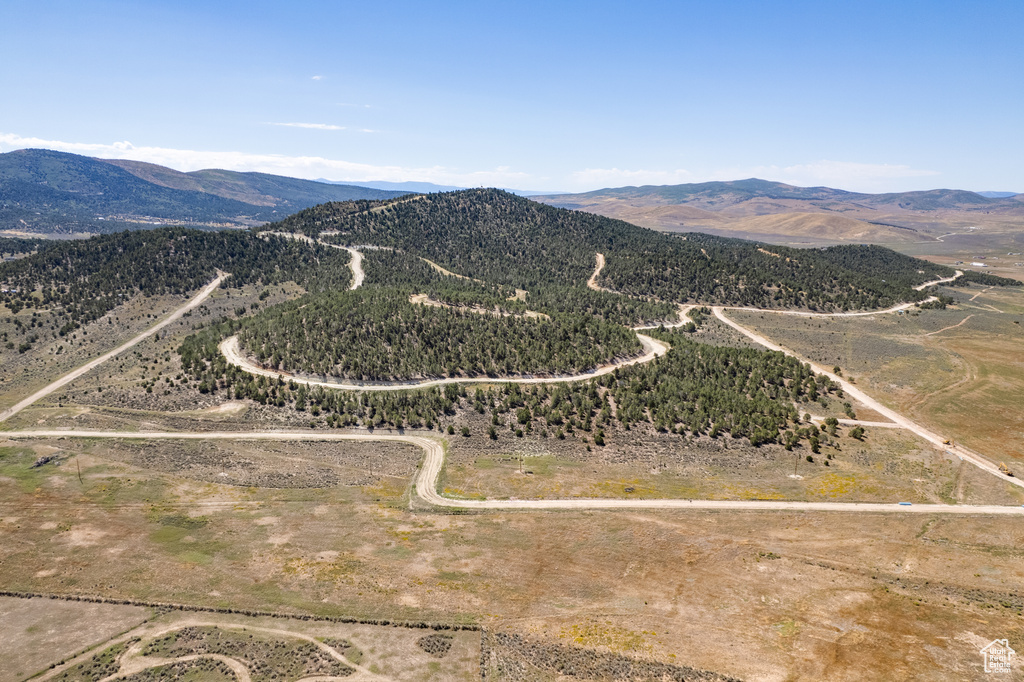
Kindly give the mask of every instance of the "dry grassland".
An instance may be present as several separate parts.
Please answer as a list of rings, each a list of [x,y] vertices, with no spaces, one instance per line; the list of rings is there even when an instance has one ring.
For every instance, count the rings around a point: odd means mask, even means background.
[[[980,669],[979,646],[999,636],[1023,647],[1021,584],[1024,524],[1016,518],[939,518],[815,513],[601,512],[460,514],[410,510],[408,485],[381,472],[365,484],[320,488],[226,485],[139,466],[121,452],[118,462],[99,454],[99,444],[81,444],[82,483],[72,462],[31,467],[55,442],[5,444],[0,452],[0,570],[4,589],[131,599],[318,615],[477,623],[532,638],[541,652],[564,646],[690,666],[747,679],[969,679]],[[288,452],[278,449],[262,462],[268,476],[277,465],[286,474]],[[75,441],[56,443],[73,452]],[[326,460],[327,453],[303,455]]]
[[[1013,518],[741,512],[577,512],[461,514],[414,505],[410,484],[422,453],[408,445],[360,443],[152,442],[79,439],[3,441],[0,431],[0,589],[320,616],[480,624],[489,629],[481,656],[480,633],[460,633],[444,659],[416,643],[426,632],[204,613],[228,631],[240,625],[270,627],[353,645],[363,665],[399,679],[479,679],[482,656],[487,679],[566,680],[557,671],[567,660],[592,674],[628,660],[647,662],[649,679],[675,674],[654,661],[756,680],[981,679],[980,648],[998,636],[1024,652],[1024,520]],[[864,443],[844,436],[807,462],[808,448],[751,447],[731,438],[693,440],[644,428],[609,432],[605,448],[572,434],[564,440],[500,431],[497,440],[486,438],[487,417],[466,411],[452,425],[471,427],[472,437],[451,436],[442,489],[465,497],[679,497],[1021,504],[1020,494],[993,477],[951,460],[900,431],[869,428]],[[954,290],[959,309],[838,321],[730,312],[736,319],[815,360],[839,365],[870,392],[934,428],[938,418],[956,438],[980,450],[1022,440],[1019,404],[1024,378],[1019,362],[1022,294],[974,288]],[[180,382],[174,349],[198,319],[186,319],[11,419],[3,428],[76,428],[221,431],[310,426],[310,415],[202,395]],[[137,624],[137,611],[75,611],[61,617],[59,601],[0,602],[18,620],[0,660],[33,672]],[[9,404],[62,372],[41,347],[0,368],[2,402]],[[217,292],[197,314],[209,321],[258,301],[259,290]],[[195,622],[196,612],[163,612],[128,636],[152,642],[159,628]],[[695,338],[724,345],[738,342],[730,330],[710,319]],[[80,641],[71,635],[71,623],[110,619],[112,629]],[[838,401],[799,407],[818,416],[844,416]],[[114,337],[81,350],[82,362],[116,343]],[[114,637],[74,663],[84,664],[120,640]],[[967,324],[929,336],[969,315]],[[165,675],[199,672],[166,668]],[[47,650],[44,637],[62,641]]]
[[[36,678],[42,680],[99,679],[113,673],[133,682],[148,680],[237,680],[228,663],[246,671],[254,682],[297,679],[320,675],[342,678],[356,674],[359,679],[423,680],[433,682],[454,682],[480,679],[480,632],[332,622],[167,609],[159,609],[151,619],[139,625],[137,619],[116,636],[96,634],[93,648],[79,655],[46,661],[42,668],[52,663],[63,662]],[[2,601],[13,608],[62,609],[81,621],[99,605],[9,598]],[[101,607],[143,611],[139,607]]]
[[[68,659],[81,651],[95,646],[138,625],[152,616],[153,610],[145,607],[35,599],[31,600],[0,597],[0,682],[18,682],[62,659]]]
[[[852,320],[837,318],[809,319],[784,319],[776,315],[730,311],[733,318],[808,358],[829,366],[839,365],[847,376],[852,375],[868,393],[900,412],[995,460],[1024,467],[1024,412],[1021,408],[1024,384],[1024,290],[988,289],[973,285],[964,289],[944,289],[958,301],[954,307],[904,315],[882,315]]]

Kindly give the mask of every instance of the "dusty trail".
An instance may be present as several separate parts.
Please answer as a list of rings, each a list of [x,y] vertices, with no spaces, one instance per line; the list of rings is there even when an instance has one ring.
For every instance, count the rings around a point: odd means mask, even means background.
[[[619,293],[610,289],[600,286],[596,283],[601,271],[605,265],[605,258],[603,254],[597,251],[596,256],[596,266],[593,273],[586,283],[587,287],[593,290],[611,293]]]
[[[243,625],[196,618],[188,618],[155,630],[144,630],[145,640],[153,640],[188,627],[215,627],[221,629],[248,632],[258,632],[286,638],[300,640],[312,644],[335,660],[351,668],[362,676],[380,680],[391,679],[377,674],[362,666],[353,662],[332,647],[311,636],[293,631],[249,624]],[[127,658],[131,658],[132,667],[126,666],[116,677],[125,676],[126,673],[132,673],[164,664],[165,660],[153,661],[138,657],[143,647],[141,642],[129,649]],[[201,654],[170,660],[187,660],[202,657],[218,657],[213,654]],[[239,663],[247,676],[249,671],[243,664]],[[219,658],[237,662],[236,659],[220,656]]]
[[[722,306],[718,308],[725,310],[734,310],[808,317],[860,317],[891,313],[909,309],[921,304],[939,300],[934,295],[922,301],[899,304],[882,310],[840,313],[821,313],[805,311],[799,311],[776,309],[763,309],[751,307]],[[913,288],[917,291],[921,291],[928,287],[950,282],[962,276],[964,272],[957,270],[952,277],[939,279],[926,282]]]
[[[928,287],[950,282],[964,275],[963,272],[959,270],[955,270],[955,274],[951,277],[947,278],[941,278],[924,283],[913,288],[918,291],[921,291]]]
[[[503,310],[497,307],[493,308],[485,308],[477,306],[459,305],[454,305],[442,302],[432,298],[425,293],[413,294],[409,297],[410,303],[423,306],[448,309],[498,317],[511,317],[550,320],[550,316],[544,313],[528,310],[521,313],[514,313]]]
[[[614,372],[618,368],[649,362],[666,354],[670,345],[637,332],[637,337],[643,346],[644,354],[600,366],[590,371],[571,375],[500,377],[459,377],[403,381],[357,382],[325,377],[321,379],[297,376],[285,371],[266,369],[251,361],[240,348],[238,338],[234,336],[225,339],[218,347],[229,363],[253,375],[277,378],[309,386],[356,391],[382,391],[411,390],[455,384],[493,383],[544,384],[568,383],[588,380]]]
[[[139,637],[143,640],[132,644],[121,657],[119,671],[103,678],[99,682],[111,682],[138,674],[154,668],[174,663],[208,659],[221,661],[231,669],[239,682],[251,682],[250,670],[244,660],[219,654],[205,653],[193,654],[170,658],[154,656],[142,656],[142,651],[147,643],[171,633],[190,627],[207,627],[246,632],[259,632],[289,639],[296,639],[312,644],[335,660],[352,669],[354,673],[342,679],[349,680],[389,680],[392,679],[351,661],[335,649],[315,638],[299,632],[278,628],[225,622],[200,618],[187,618],[155,629],[145,623],[104,643],[104,647],[127,642],[133,637]],[[56,667],[40,676],[39,680],[47,680],[59,676],[62,672],[95,656],[97,649],[91,649],[67,661],[65,665]],[[303,680],[334,680],[343,678],[325,676],[302,677]]]
[[[989,291],[992,287],[988,287],[977,293],[972,296],[969,300],[969,301],[973,301],[979,297],[981,295]]]
[[[138,344],[179,319],[187,312],[201,304],[220,284],[224,279],[230,276],[228,273],[218,272],[218,276],[187,303],[173,312],[165,319],[118,347],[74,370],[6,410],[0,413],[0,422],[5,421],[33,403],[63,387],[101,364]]]
[[[274,231],[263,231],[260,235],[271,235],[304,242],[311,244],[317,244],[335,249],[344,250],[350,253],[352,257],[350,261],[349,266],[353,276],[353,280],[349,287],[349,290],[354,290],[362,286],[365,277],[365,273],[362,267],[362,262],[363,258],[362,253],[353,248],[329,243],[319,239],[314,239],[304,234]]]
[[[493,383],[540,384],[570,383],[596,378],[613,372],[619,368],[649,362],[666,354],[671,346],[639,332],[644,330],[660,328],[662,324],[633,328],[643,348],[644,354],[600,366],[590,371],[572,375],[499,377],[464,377],[398,381],[373,381],[359,382],[325,377],[321,379],[299,376],[288,372],[264,368],[254,362],[242,351],[237,336],[229,337],[220,343],[219,350],[229,363],[253,375],[282,379],[309,386],[358,391],[412,390],[454,384]],[[359,252],[348,247],[326,244],[338,248],[343,248],[353,253],[352,265],[354,277],[353,290],[361,285],[364,277]],[[681,326],[689,322],[688,313],[694,306],[680,305],[679,321],[665,326],[669,328]],[[595,280],[604,263],[603,255],[598,252],[598,266],[588,286]],[[436,269],[451,276],[468,279],[445,270],[429,260],[422,259]],[[411,297],[413,303],[431,304],[423,294]],[[314,241],[304,235],[291,235],[295,238],[310,242]],[[271,233],[286,237],[290,233]],[[532,313],[539,316],[544,314]]]
[[[824,376],[839,384],[845,393],[891,420],[894,423],[912,432],[936,446],[949,452],[993,475],[1016,486],[1024,488],[1024,481],[1001,474],[996,466],[965,448],[955,445],[947,445],[944,438],[889,408],[865,393],[859,388],[821,366],[812,362],[729,319],[724,313],[722,307],[716,307],[712,309],[717,318],[757,343],[771,350],[779,351],[809,365],[816,374]]]
[[[451,277],[483,284],[482,280],[458,274],[446,269],[444,267],[433,261],[423,257],[417,257],[424,262],[437,272],[445,276]]]
[[[348,251],[352,257],[349,266],[353,275],[353,281],[349,287],[349,290],[355,290],[362,286],[365,277],[365,273],[362,267],[363,256],[361,252],[351,248],[332,245],[327,245]]]
[[[916,513],[1024,515],[1024,508],[993,505],[968,505],[762,501],[741,501],[662,499],[458,500],[442,497],[436,489],[444,462],[443,442],[429,437],[398,434],[371,434],[296,432],[131,432],[76,430],[3,431],[2,438],[15,439],[84,437],[91,438],[193,440],[226,439],[237,440],[312,441],[391,441],[408,443],[424,449],[425,457],[414,483],[415,494],[422,501],[434,506],[488,510],[679,509],[766,511],[833,511],[871,513]],[[12,414],[156,332],[202,302],[227,275],[223,273],[191,301],[162,322],[117,349],[91,362],[7,411]],[[846,393],[892,420],[892,427],[905,427],[939,447],[945,446],[940,437],[881,404],[841,378],[812,363],[808,363],[814,371],[838,383]],[[590,373],[565,377],[532,377],[511,379],[517,383],[551,383],[584,380],[614,371],[617,367],[649,361],[667,352],[669,346],[637,332],[647,352],[643,356],[600,368]],[[502,380],[467,378],[393,384],[344,384],[295,379],[297,382],[334,388],[357,388],[361,390],[393,390],[397,387],[414,388],[452,383],[493,382]],[[230,361],[253,373],[276,377],[288,375],[248,365],[240,355],[236,336],[221,343],[221,350]],[[745,328],[726,317],[721,307],[714,307],[716,317],[759,344],[805,361],[796,354]],[[1002,479],[1024,488],[1024,482],[1003,476],[990,463],[957,446],[950,446],[948,451]],[[353,257],[353,289],[361,284],[362,265]],[[598,265],[588,285],[592,287],[603,265],[603,256],[598,253]],[[691,306],[680,306],[680,325],[685,323]],[[5,413],[0,420],[11,416]]]
[[[970,314],[958,323],[954,325],[949,326],[936,331],[924,334],[923,336],[930,336],[938,334],[945,331],[959,327],[965,323],[974,316],[974,314]]]
[[[875,503],[855,503],[739,500],[735,501],[687,499],[565,499],[519,500],[460,500],[443,497],[437,491],[437,484],[444,462],[444,448],[442,439],[424,436],[397,434],[290,432],[130,432],[74,430],[7,432],[2,436],[11,439],[25,439],[66,437],[169,440],[215,440],[312,441],[388,441],[408,443],[423,449],[426,455],[414,482],[414,494],[423,502],[440,507],[488,510],[537,510],[640,509],[684,509],[762,511],[837,511],[842,512],[1024,515],[1024,507],[992,505],[967,505]]]

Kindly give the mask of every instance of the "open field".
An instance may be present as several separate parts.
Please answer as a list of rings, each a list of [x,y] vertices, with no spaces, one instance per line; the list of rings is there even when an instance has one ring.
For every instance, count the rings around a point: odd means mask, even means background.
[[[754,446],[728,437],[691,439],[644,429],[610,435],[606,446],[588,449],[584,443],[502,436],[497,441],[451,438],[441,489],[445,494],[472,499],[624,498],[631,499],[792,500],[846,502],[893,502],[981,504],[1023,504],[1024,491],[943,453],[903,430],[868,427],[863,441],[841,436],[814,456],[805,444],[788,453],[779,445]],[[811,411],[823,412],[816,404]]]
[[[63,593],[326,616],[476,623],[533,640],[535,655],[563,646],[707,669],[745,679],[971,678],[981,669],[977,650],[996,636],[1024,645],[1020,600],[1022,520],[1017,518],[844,515],[748,512],[589,512],[457,514],[408,508],[408,487],[382,474],[367,485],[326,488],[267,488],[213,483],[82,454],[82,483],[73,464],[30,466],[53,441],[5,445],[0,490],[0,566],[6,590]]]
[[[891,407],[996,460],[1021,461],[1024,457],[1024,417],[1020,410],[1020,399],[1024,392],[1024,367],[1020,350],[1024,341],[1024,291],[989,289],[973,285],[965,289],[943,289],[957,301],[955,307],[896,316],[878,316],[854,320],[827,318],[810,320],[784,319],[777,315],[731,311],[730,315],[737,321],[825,366],[839,365],[847,376],[854,376],[864,389]]]
[[[53,600],[0,597],[0,604],[11,610],[60,611],[73,616],[68,625],[102,611],[155,612],[145,623],[131,622],[118,633],[96,631],[90,650],[45,662],[61,664],[39,676],[39,680],[97,679],[115,673],[128,680],[185,679],[208,680],[237,680],[242,673],[255,682],[326,675],[353,680],[408,679],[442,681],[474,680],[480,678],[481,638],[480,631],[458,629],[360,623],[300,620],[286,617],[253,616],[162,607],[158,609]]]
[[[46,312],[36,317],[39,340],[23,353],[0,346],[0,407],[5,408],[100,355],[117,347],[150,327],[160,319],[184,303],[182,297],[160,297],[148,299],[133,299],[96,321],[88,324],[66,337],[60,337],[50,328]],[[253,310],[252,306],[270,305],[296,296],[302,291],[292,283],[275,288],[261,289],[249,286],[240,289],[216,290],[199,307],[100,367],[83,375],[56,393],[41,400],[41,404],[63,404],[63,396],[97,394],[113,389],[113,401],[124,406],[125,392],[138,387],[138,399],[143,405],[152,392],[147,393],[140,384],[159,381],[166,386],[181,369],[175,350],[183,338],[192,332],[197,325],[235,314],[238,309]],[[14,319],[20,320],[24,328],[32,324],[32,313],[23,310],[16,316],[5,315],[5,310],[0,308],[0,337],[6,332],[12,339],[16,338]],[[195,404],[194,391],[192,397],[181,405]],[[263,290],[268,293],[260,300]]]
[[[133,628],[153,616],[154,610],[146,607],[50,600],[34,600],[0,597],[0,682],[18,682],[60,660],[70,660],[75,654],[92,647]]]
[[[434,431],[467,428],[471,436],[449,435],[441,491],[471,499],[551,498],[765,500],[914,502],[913,513],[727,510],[477,510],[431,507],[422,486],[432,475],[420,449],[398,442],[236,441],[233,433],[327,425],[313,414],[199,393],[182,378],[174,349],[190,328],[187,318],[12,418],[3,429],[181,430],[195,440],[46,436],[0,440],[0,590],[315,617],[400,620],[485,628],[434,639],[422,629],[389,628],[156,608],[149,622],[119,637],[133,622],[81,644],[69,643],[52,657],[24,655],[18,666],[40,670],[91,643],[97,646],[50,676],[68,680],[87,670],[121,671],[127,679],[272,679],[328,674],[359,679],[605,679],[625,665],[641,679],[957,679],[980,676],[980,648],[998,636],[1024,648],[1021,552],[1024,517],[974,511],[960,518],[928,510],[922,503],[1020,505],[1021,491],[898,430],[870,427],[863,443],[841,428],[808,462],[809,447],[751,446],[738,438],[687,438],[641,423],[628,430],[609,425],[604,447],[583,429],[569,429],[564,439],[501,429],[493,439],[486,435],[489,417],[465,408],[441,418]],[[989,340],[1014,334],[1020,294],[974,289],[954,290],[961,309],[847,319],[850,331],[899,324],[877,345],[853,338],[847,377],[858,359],[881,365],[892,352],[909,361],[908,383],[941,360],[928,345],[980,328]],[[838,340],[831,320],[730,311],[770,337],[829,365]],[[210,319],[293,292],[249,289],[209,300]],[[736,331],[712,318],[694,338],[727,345],[747,343]],[[817,417],[845,416],[838,399],[797,405]],[[18,618],[47,618],[54,601],[32,599]],[[863,372],[857,381],[878,396],[872,374]],[[14,632],[14,642],[36,642],[35,632]],[[923,352],[905,350],[908,328]]]

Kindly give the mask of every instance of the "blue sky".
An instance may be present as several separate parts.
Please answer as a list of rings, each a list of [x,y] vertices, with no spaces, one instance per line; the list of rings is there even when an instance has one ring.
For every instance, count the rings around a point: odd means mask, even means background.
[[[389,180],[576,191],[633,184],[667,184],[754,177],[864,191],[898,191],[939,187],[1024,191],[1024,89],[1019,78],[1024,64],[1024,2],[1008,2],[728,2],[341,2],[51,2],[4,0],[0,14],[5,28],[0,47],[0,152],[34,145],[97,156],[142,159],[184,170],[217,167],[347,181]]]

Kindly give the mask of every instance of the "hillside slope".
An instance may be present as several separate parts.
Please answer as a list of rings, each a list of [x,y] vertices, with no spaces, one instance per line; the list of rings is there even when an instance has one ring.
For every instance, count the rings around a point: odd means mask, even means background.
[[[394,198],[405,193],[315,182],[265,174],[212,170],[183,173],[157,165],[132,161],[106,160],[46,150],[30,149],[0,154],[0,230],[22,233],[69,233],[82,232],[105,233],[163,223],[211,226],[247,226],[274,220],[301,209],[327,201]]]
[[[911,287],[938,276],[950,276],[952,270],[876,247],[847,246],[824,249],[765,248],[759,243],[701,235],[669,236],[628,223],[588,213],[555,208],[497,190],[482,189],[431,195],[362,208],[351,203],[327,204],[303,211],[265,229],[317,236],[328,232],[328,238],[342,244],[386,246],[430,259],[459,274],[526,290],[582,285],[593,271],[596,251],[605,254],[607,264],[601,275],[601,286],[638,296],[680,302],[723,303],[775,307],[870,308],[924,297]]]
[[[649,228],[667,231],[693,230],[735,234],[739,236],[757,235],[789,237],[811,240],[890,243],[929,239],[929,228],[960,220],[971,221],[980,218],[1024,219],[1024,203],[1019,196],[990,197],[968,191],[940,189],[927,191],[883,194],[856,193],[824,187],[801,187],[755,179],[729,182],[713,182],[678,185],[609,188],[586,193],[542,196],[534,199],[547,204],[626,220]],[[788,217],[775,220],[752,220],[762,216],[793,216],[797,214],[809,216],[802,218]]]

